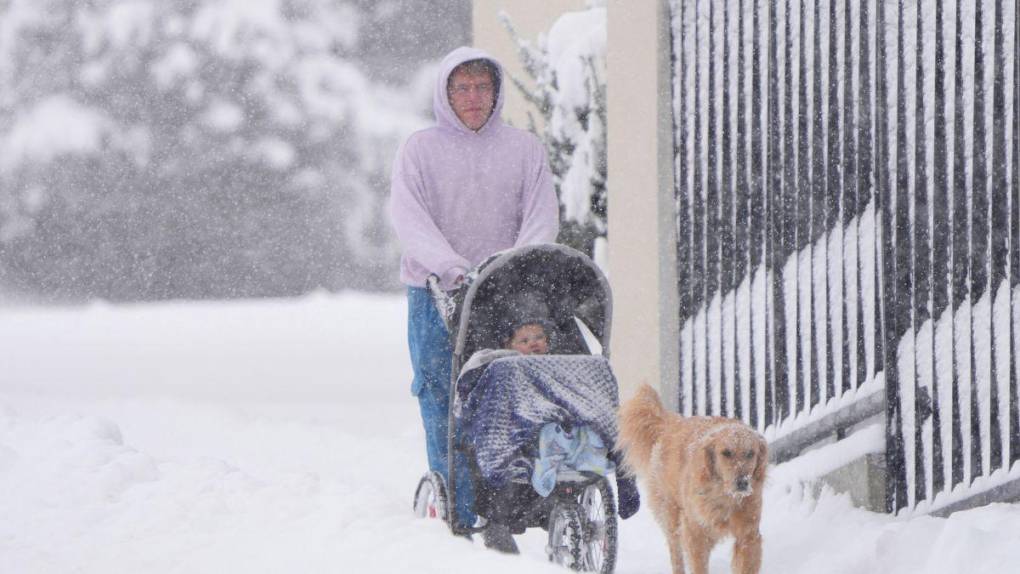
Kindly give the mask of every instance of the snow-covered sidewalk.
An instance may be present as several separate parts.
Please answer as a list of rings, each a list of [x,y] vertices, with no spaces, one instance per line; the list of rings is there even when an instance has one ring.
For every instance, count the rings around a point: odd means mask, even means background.
[[[504,556],[450,535],[440,524],[412,518],[412,491],[426,464],[416,402],[410,397],[404,334],[405,308],[402,296],[315,295],[291,301],[173,304],[65,309],[0,309],[0,573],[324,572],[463,573],[563,572],[544,561],[544,532],[534,529],[521,538],[523,556]],[[844,497],[826,494],[810,499],[797,486],[772,481],[766,490],[764,573],[1008,573],[1020,565],[1020,505],[1000,505],[959,513],[948,519],[923,517],[906,520],[854,509]],[[663,538],[647,510],[621,524],[620,573],[667,573],[670,567]],[[713,556],[712,573],[729,572],[729,549],[721,546]]]

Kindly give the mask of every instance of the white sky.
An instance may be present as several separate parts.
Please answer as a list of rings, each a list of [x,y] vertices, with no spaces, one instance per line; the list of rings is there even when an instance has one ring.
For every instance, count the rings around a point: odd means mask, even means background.
[[[411,508],[412,491],[425,468],[423,437],[415,400],[410,396],[403,296],[317,295],[293,301],[172,304],[49,309],[0,308],[0,572],[35,573],[367,572],[470,573],[562,572],[544,562],[544,532],[534,528],[521,538],[522,556],[502,556],[452,536],[438,523],[413,518]],[[762,526],[765,544],[763,573],[1007,573],[1020,564],[1020,505],[995,505],[942,518],[896,518],[853,508],[845,497],[825,492],[815,499],[796,480],[813,469],[782,467],[771,471]],[[662,536],[646,508],[621,524],[619,573],[667,573],[670,565]],[[728,546],[713,554],[711,573],[729,572]]]

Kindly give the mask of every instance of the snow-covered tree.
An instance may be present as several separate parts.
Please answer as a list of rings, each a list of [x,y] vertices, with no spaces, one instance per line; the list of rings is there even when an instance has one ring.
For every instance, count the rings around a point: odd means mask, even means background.
[[[391,278],[395,253],[382,213],[390,164],[400,138],[425,120],[403,86],[371,82],[358,58],[365,35],[363,20],[379,23],[389,15],[366,10],[355,0],[94,0],[11,0],[0,7],[0,162],[0,278],[26,290],[76,298],[98,296],[120,299],[179,297],[222,297],[303,293],[311,288],[378,287]]]

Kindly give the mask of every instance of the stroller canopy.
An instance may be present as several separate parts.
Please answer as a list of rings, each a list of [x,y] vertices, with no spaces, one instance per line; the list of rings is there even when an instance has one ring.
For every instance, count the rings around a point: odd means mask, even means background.
[[[542,323],[551,328],[550,339],[550,354],[587,354],[591,353],[574,317],[584,323],[601,345],[604,355],[608,355],[612,305],[609,285],[602,271],[583,253],[563,245],[544,244],[517,248],[497,253],[479,265],[454,319],[457,331],[454,355],[468,357],[479,349],[502,347],[516,321],[525,316],[542,319]]]

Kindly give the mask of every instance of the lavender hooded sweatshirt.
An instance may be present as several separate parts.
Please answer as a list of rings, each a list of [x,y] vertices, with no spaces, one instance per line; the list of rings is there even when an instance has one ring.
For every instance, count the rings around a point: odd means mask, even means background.
[[[534,134],[505,125],[500,118],[506,84],[501,67],[492,56],[474,48],[460,47],[451,52],[441,63],[433,100],[436,125],[412,134],[399,151],[393,168],[389,208],[392,221],[402,248],[400,280],[408,286],[424,286],[429,274],[439,275],[443,289],[452,288],[454,280],[495,252],[512,247],[554,241],[558,231],[558,206],[543,145]],[[499,89],[490,119],[477,132],[470,130],[457,117],[448,100],[447,89],[448,77],[456,66],[473,59],[487,59],[495,64],[499,75]]]

